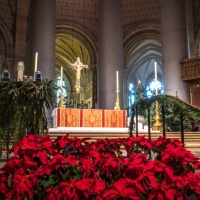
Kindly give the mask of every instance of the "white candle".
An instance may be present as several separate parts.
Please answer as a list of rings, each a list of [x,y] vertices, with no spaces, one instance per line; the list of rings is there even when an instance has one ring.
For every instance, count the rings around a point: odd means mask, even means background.
[[[119,88],[119,84],[118,71],[116,71],[116,83],[117,91]]]
[[[37,67],[38,59],[38,52],[36,52],[35,57],[35,73],[37,71]]]
[[[156,90],[156,95],[158,95],[157,84],[157,63],[155,61],[154,66],[155,72],[155,76]]]
[[[61,65],[61,88],[63,84],[63,67]]]
[[[19,61],[17,64],[17,71],[18,69],[17,79],[19,82],[19,80],[23,81],[23,76],[24,66],[24,62]]]

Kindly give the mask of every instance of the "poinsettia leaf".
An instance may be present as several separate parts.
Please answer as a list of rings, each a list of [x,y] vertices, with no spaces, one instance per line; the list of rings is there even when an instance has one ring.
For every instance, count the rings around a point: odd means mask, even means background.
[[[41,184],[45,187],[47,187],[56,183],[57,182],[54,178],[54,175],[50,175],[47,179],[43,179],[41,182]]]
[[[64,181],[69,174],[69,173],[68,169],[67,172],[66,170],[64,174],[60,169],[59,172],[62,177]]]
[[[75,147],[71,147],[70,145],[66,145],[65,149],[64,150],[65,153],[69,153],[74,154],[72,153],[77,153],[77,151]]]
[[[12,184],[12,182],[13,174],[10,174],[8,178],[8,187],[10,188]]]
[[[81,170],[79,168],[75,167],[73,167],[72,170],[75,175],[75,177],[77,181],[80,180],[80,179],[82,175]]]

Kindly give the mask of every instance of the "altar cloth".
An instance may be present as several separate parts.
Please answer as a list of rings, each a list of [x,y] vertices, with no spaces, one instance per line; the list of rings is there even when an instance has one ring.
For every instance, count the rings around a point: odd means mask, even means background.
[[[126,126],[126,110],[110,110],[90,109],[77,109],[59,108],[55,108],[52,113],[53,119],[53,127],[105,127],[120,128],[118,127],[125,128]]]

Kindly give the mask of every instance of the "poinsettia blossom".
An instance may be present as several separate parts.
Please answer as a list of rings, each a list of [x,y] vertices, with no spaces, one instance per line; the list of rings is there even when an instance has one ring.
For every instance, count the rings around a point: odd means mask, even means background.
[[[84,157],[80,159],[80,164],[81,168],[80,166],[82,172],[83,172],[82,176],[83,178],[90,177],[96,178],[97,176],[97,174],[96,174],[94,166],[93,161],[90,157]]]
[[[13,186],[11,191],[7,194],[6,198],[9,199],[13,199],[15,197],[18,199],[16,200],[23,199],[26,197],[33,197],[34,195],[34,189],[36,184],[38,180],[37,179],[34,175],[23,175],[25,176],[19,175],[15,175],[13,179]]]
[[[162,199],[163,200],[173,200],[175,199],[180,200],[184,200],[184,197],[182,193],[174,187],[173,186],[173,185],[169,183],[168,185],[165,180],[161,183],[159,185],[158,183],[156,187],[154,186],[150,193],[148,197],[148,200]]]
[[[35,173],[38,177],[42,177],[47,175],[48,176],[52,173],[52,169],[50,169],[48,165],[45,165],[41,166],[38,168],[37,169],[35,172]]]
[[[105,174],[107,178],[109,175],[110,177],[110,174],[117,171],[118,173],[120,172],[120,168],[119,166],[116,158],[108,154],[107,155],[106,161],[102,164],[101,173],[101,175]],[[105,154],[104,159],[106,156]]]
[[[161,150],[167,148],[173,148],[180,147],[184,147],[184,144],[179,140],[175,138],[168,138],[162,137],[160,136],[157,140],[153,141],[153,145]]]
[[[71,155],[70,154],[65,157],[63,155],[59,154],[55,155],[49,163],[49,165],[48,163],[49,168],[53,169],[58,170],[59,167],[63,165],[72,165],[76,166],[78,165],[77,160],[75,156]]]
[[[56,200],[61,199],[61,195],[59,189],[58,191],[59,187],[51,188],[52,187],[46,189],[46,199],[49,200]]]
[[[149,163],[149,160],[147,158],[147,154],[145,153],[139,153],[135,154],[129,154],[128,157],[130,160],[134,161],[135,164],[145,164]]]
[[[190,172],[188,173],[183,175],[184,178],[186,182],[187,186],[189,186],[189,188],[193,191],[194,191],[198,194],[200,195],[200,173],[196,174],[194,174]]]
[[[51,200],[63,199],[64,200],[116,200],[120,199],[127,200],[133,199],[154,200],[180,200],[185,199],[185,194],[195,194],[197,198],[200,197],[200,173],[195,173],[195,169],[200,168],[200,161],[192,153],[185,149],[183,144],[177,139],[160,138],[154,141],[146,138],[143,136],[137,138],[133,137],[116,139],[99,139],[95,142],[87,142],[88,138],[81,139],[67,135],[63,137],[59,137],[53,142],[48,135],[43,136],[39,136],[31,134],[26,136],[20,141],[18,141],[14,150],[14,157],[10,158],[1,170],[0,177],[0,199],[5,200],[14,199],[18,200],[31,199],[41,199],[38,195],[42,195],[44,199]],[[151,149],[154,153],[153,160],[148,160],[148,153]],[[122,153],[122,148],[126,152]]]
[[[23,160],[20,158],[17,157],[13,157],[9,159],[6,164],[2,167],[2,171],[5,171],[6,174],[8,174],[12,173],[15,169],[16,166],[19,166],[17,167],[21,166]]]
[[[143,187],[137,181],[129,179],[121,179],[117,181],[112,186],[104,191],[103,196],[104,198],[109,200],[114,199],[121,198],[128,199],[132,199],[137,200],[141,199],[140,193],[145,193],[145,191]]]
[[[91,178],[86,178],[76,182],[75,185],[78,190],[82,192],[80,193],[85,197],[87,198],[91,195],[97,194],[104,190],[106,185],[105,181],[102,181],[98,179],[93,178],[89,179]]]
[[[66,148],[67,145],[71,146],[69,147],[73,147],[77,150],[81,147],[82,143],[84,143],[89,139],[91,138],[86,138],[80,139],[77,137],[68,137],[68,133],[66,136],[61,136],[57,137],[57,138],[54,142],[54,144],[58,150],[60,150]]]
[[[194,155],[190,152],[187,150],[183,148],[172,148],[168,149],[164,149],[162,152],[162,161],[167,164],[168,163],[172,161],[173,160],[177,162],[177,163],[179,162],[183,167],[185,169],[187,168],[186,165],[188,162],[193,162],[195,159]]]
[[[77,180],[73,179],[67,182],[61,182],[58,188],[59,190],[60,198],[62,198],[68,200],[74,199],[78,199],[78,197],[75,184],[77,182],[75,181]]]
[[[174,177],[174,169],[170,166],[169,166],[162,162],[158,160],[154,160],[148,163],[150,164],[147,165],[145,170],[147,171],[151,170],[152,171],[156,174],[157,173],[163,173],[163,175],[164,179],[169,180],[173,179]]]
[[[182,189],[188,185],[188,183],[186,179],[182,176],[174,176],[172,181],[175,186],[180,189]]]

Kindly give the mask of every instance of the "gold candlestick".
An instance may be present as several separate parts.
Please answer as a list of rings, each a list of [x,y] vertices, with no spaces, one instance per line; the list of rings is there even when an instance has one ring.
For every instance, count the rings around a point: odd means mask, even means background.
[[[114,110],[120,110],[120,106],[119,93],[120,93],[119,89],[117,89],[116,94],[116,101],[115,105]]]
[[[159,105],[157,100],[156,102],[156,114],[155,118],[156,122],[154,124],[152,128],[152,130],[157,131],[163,130],[162,129],[162,123],[160,123],[160,118],[159,109]]]
[[[61,91],[59,103],[59,108],[64,108],[64,99],[63,88],[61,87],[60,89]]]

